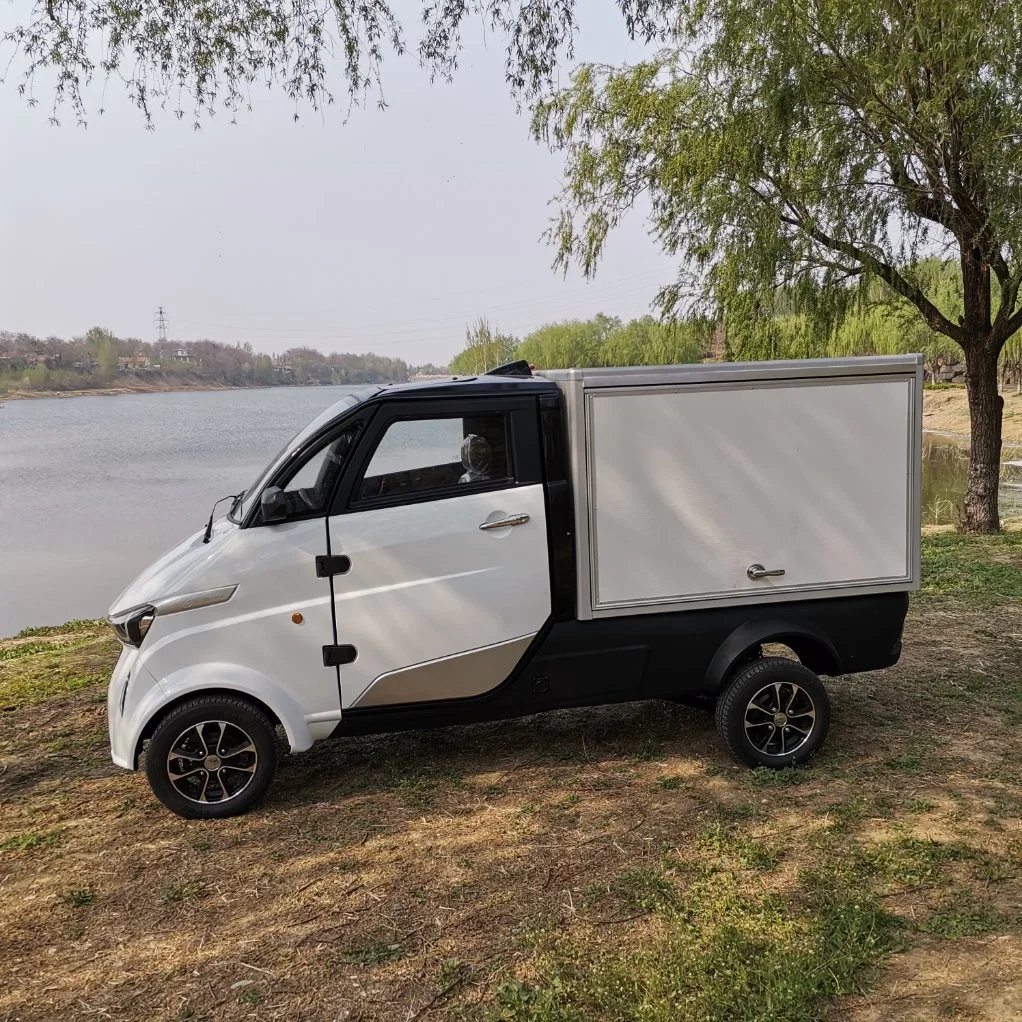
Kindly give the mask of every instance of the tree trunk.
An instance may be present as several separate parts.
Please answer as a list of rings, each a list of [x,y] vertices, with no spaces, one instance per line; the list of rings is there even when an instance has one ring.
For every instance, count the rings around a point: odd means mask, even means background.
[[[971,440],[968,478],[964,510],[960,524],[962,531],[978,533],[999,532],[998,491],[1001,445],[1003,399],[998,391],[998,366],[997,351],[982,343],[975,343],[966,348],[966,380],[971,426]]]

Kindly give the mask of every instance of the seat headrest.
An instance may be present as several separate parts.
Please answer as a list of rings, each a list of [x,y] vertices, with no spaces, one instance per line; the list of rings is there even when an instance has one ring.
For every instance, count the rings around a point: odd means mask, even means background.
[[[477,434],[469,434],[464,438],[461,450],[461,458],[464,468],[470,472],[485,472],[490,468],[491,452],[490,446],[485,438]]]

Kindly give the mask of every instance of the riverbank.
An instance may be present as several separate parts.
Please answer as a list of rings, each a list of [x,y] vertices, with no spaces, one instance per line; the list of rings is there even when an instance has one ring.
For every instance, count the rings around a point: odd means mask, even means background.
[[[944,389],[928,389],[924,391],[923,406],[923,429],[968,438],[970,430],[970,419],[966,392],[964,386]],[[1002,437],[1005,444],[1022,445],[1022,396],[1011,392],[1002,394],[1004,401],[1002,425]]]
[[[244,818],[206,823],[180,821],[158,806],[141,775],[124,774],[108,762],[105,683],[119,648],[99,621],[33,630],[0,643],[0,923],[6,942],[0,1016],[30,1020],[277,1017],[545,1022],[609,1017],[810,1020],[831,1011],[852,1022],[943,1018],[1007,1020],[1022,1010],[1022,690],[1022,533],[970,538],[928,529],[923,539],[924,590],[913,597],[899,666],[876,674],[830,680],[835,713],[827,748],[811,768],[777,774],[740,769],[723,751],[708,715],[662,703],[567,711],[519,721],[322,744],[283,763],[267,802]]]
[[[94,396],[116,396],[146,393],[164,393],[188,391],[208,391],[266,389],[265,384],[254,384],[232,385],[200,378],[189,381],[178,379],[154,379],[142,376],[119,377],[117,383],[109,386],[55,390],[13,389],[5,391],[0,390],[0,402],[6,401]]]

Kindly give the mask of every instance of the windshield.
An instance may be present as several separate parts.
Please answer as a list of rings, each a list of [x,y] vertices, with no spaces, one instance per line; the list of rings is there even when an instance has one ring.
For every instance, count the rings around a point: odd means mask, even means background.
[[[239,523],[243,521],[265,486],[291,454],[319,430],[345,412],[363,403],[380,391],[381,387],[373,386],[349,394],[327,408],[292,437],[251,486],[246,490],[228,515],[229,520]]]

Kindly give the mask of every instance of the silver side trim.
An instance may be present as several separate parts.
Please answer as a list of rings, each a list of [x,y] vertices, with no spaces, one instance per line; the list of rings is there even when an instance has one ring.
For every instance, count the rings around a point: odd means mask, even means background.
[[[173,596],[160,600],[154,601],[153,605],[159,615],[165,615],[227,603],[232,598],[238,587],[237,585],[232,585],[194,593]]]
[[[415,665],[378,676],[349,707],[358,708],[463,698],[480,695],[495,688],[509,676],[527,650],[536,633],[532,633],[498,644]]]

